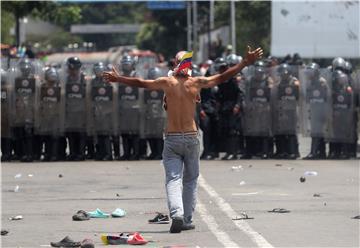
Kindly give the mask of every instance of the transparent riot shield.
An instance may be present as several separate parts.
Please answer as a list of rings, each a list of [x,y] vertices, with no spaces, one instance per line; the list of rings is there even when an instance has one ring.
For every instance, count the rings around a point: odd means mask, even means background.
[[[257,76],[255,72],[249,67],[248,73],[248,77],[245,84],[245,93],[244,116],[243,120],[244,134],[246,136],[262,136],[267,137],[272,135],[271,106],[270,99],[271,101],[271,90],[270,86],[272,83],[270,78],[264,73],[260,76]]]
[[[12,98],[11,107],[12,111],[11,126],[14,127],[25,127],[33,128],[35,124],[35,116],[37,99],[39,99],[39,89],[40,81],[42,77],[42,65],[39,61],[31,59],[21,59],[16,61],[12,61],[10,70],[9,74],[10,78],[10,82],[13,88],[11,92],[11,100]]]
[[[304,68],[299,71],[300,88],[301,118],[301,131],[303,135],[309,137],[313,137],[326,138],[329,133],[329,129],[328,125],[330,116],[331,105],[330,88],[329,86],[331,78],[330,71],[326,69],[315,69]]]
[[[86,79],[84,74],[81,69],[73,70],[69,70],[65,63],[61,69],[62,74],[61,79],[64,96],[64,102],[63,106],[64,110],[64,132],[86,132],[86,123],[87,119],[86,110]]]
[[[354,89],[350,84],[350,80],[349,76],[344,73],[340,73],[332,76],[331,91],[331,105],[330,116],[328,119],[329,123],[328,125],[329,129],[328,138],[327,136],[328,141],[338,143],[353,143],[355,140],[355,106]]]
[[[39,89],[39,93],[38,98],[36,101],[36,108],[35,133],[41,135],[60,136],[63,132],[63,120],[62,101],[64,100],[61,94],[61,86],[60,77],[58,71],[54,68],[46,68],[45,72],[40,84]]]
[[[100,78],[95,77],[91,81],[90,86],[91,84],[91,93],[89,107],[90,105],[90,112],[89,114],[91,126],[91,133],[95,135],[110,135],[114,134],[114,128],[115,128],[113,120],[113,115],[115,115],[114,104],[113,105],[114,95],[114,86],[105,82]]]
[[[273,77],[275,83],[272,89],[272,109],[273,131],[274,135],[295,135],[299,132],[300,128],[299,117],[299,97],[300,89],[299,80],[290,73],[295,69],[289,67],[289,72],[283,72],[282,67],[277,67],[275,71],[276,71],[276,77]]]
[[[12,137],[11,128],[11,116],[12,118],[11,111],[12,113],[11,104],[11,92],[14,90],[10,83],[10,78],[9,71],[5,71],[7,70],[1,68],[1,137],[4,138],[10,138]]]
[[[162,105],[162,100],[165,94],[161,91],[149,90],[144,89],[144,103],[143,114],[144,112],[143,119],[143,127],[141,131],[141,136],[144,138],[162,138],[165,126],[165,121],[166,115]]]
[[[118,113],[118,118],[117,122],[118,126],[118,132],[121,134],[139,134],[140,130],[141,122],[140,124],[141,118],[141,105],[143,89],[141,89],[123,84],[119,84],[117,89],[118,99],[118,107],[117,105]]]

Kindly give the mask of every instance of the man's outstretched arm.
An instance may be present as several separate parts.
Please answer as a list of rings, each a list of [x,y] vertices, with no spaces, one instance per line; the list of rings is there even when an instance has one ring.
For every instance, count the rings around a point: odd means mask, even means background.
[[[196,79],[198,84],[200,88],[210,88],[215,86],[230,79],[240,72],[243,68],[254,63],[257,59],[261,58],[263,54],[262,48],[258,48],[252,52],[250,46],[248,46],[248,50],[245,59],[244,59],[238,64],[227,69],[225,72],[208,77],[197,77]]]
[[[131,86],[142,88],[147,88],[153,90],[163,90],[167,83],[166,78],[162,77],[159,78],[155,80],[147,80],[139,78],[133,77],[131,77],[121,76],[119,72],[113,67],[112,71],[106,72],[103,73],[103,78],[108,82],[124,83],[125,84]]]

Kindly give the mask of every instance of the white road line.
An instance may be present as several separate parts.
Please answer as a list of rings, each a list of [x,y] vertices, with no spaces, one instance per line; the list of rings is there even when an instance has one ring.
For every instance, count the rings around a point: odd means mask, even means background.
[[[238,215],[237,214],[227,202],[217,194],[217,192],[208,184],[201,174],[199,177],[199,185],[214,199],[216,203],[219,207],[230,219],[234,218]],[[234,224],[242,231],[252,239],[258,246],[259,247],[273,247],[266,239],[257,232],[253,230],[250,226],[246,221],[242,220],[243,221],[234,221]]]
[[[209,214],[206,208],[201,202],[198,198],[196,208],[197,211],[200,215],[203,220],[207,225],[210,230],[220,243],[224,245],[224,247],[240,247],[233,241],[232,241],[228,234],[220,229],[219,230],[219,226],[212,215]]]

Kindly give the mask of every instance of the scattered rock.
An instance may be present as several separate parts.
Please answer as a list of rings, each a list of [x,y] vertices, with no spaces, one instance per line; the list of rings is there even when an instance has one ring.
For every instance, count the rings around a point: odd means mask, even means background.
[[[306,181],[306,178],[302,176],[301,178],[300,176],[300,182],[303,183]]]
[[[58,177],[61,178],[64,176],[61,174],[59,174]]]
[[[319,194],[315,194],[317,193],[313,194],[313,197],[321,197],[321,195]]]

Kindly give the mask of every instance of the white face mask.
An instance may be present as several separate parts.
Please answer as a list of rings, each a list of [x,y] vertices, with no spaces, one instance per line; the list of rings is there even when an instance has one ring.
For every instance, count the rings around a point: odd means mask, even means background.
[[[173,70],[169,70],[168,73],[168,77],[175,76],[175,72]],[[188,69],[187,71],[187,75],[190,76],[192,76],[192,70]],[[180,72],[176,74],[184,75],[183,72]]]

